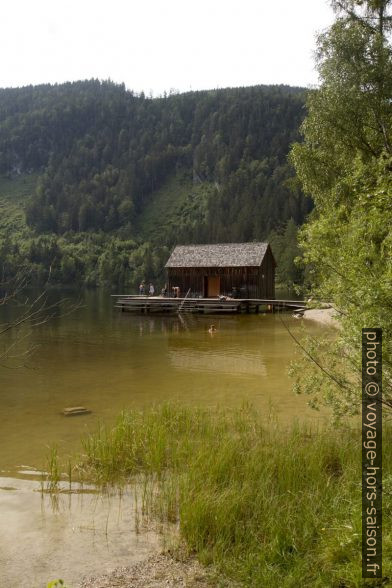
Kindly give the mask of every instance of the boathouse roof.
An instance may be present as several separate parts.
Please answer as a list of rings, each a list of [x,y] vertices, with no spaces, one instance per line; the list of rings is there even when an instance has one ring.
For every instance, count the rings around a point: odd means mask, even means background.
[[[176,246],[166,264],[165,268],[187,267],[259,267],[262,263],[268,247],[268,243],[237,243],[215,244],[191,245],[180,245]]]

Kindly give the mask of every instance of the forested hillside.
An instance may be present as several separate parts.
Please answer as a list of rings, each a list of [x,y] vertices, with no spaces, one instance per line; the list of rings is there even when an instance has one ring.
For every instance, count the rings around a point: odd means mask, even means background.
[[[127,91],[124,86],[93,80],[83,82],[0,90],[0,202],[3,217],[0,223],[0,252],[3,280],[21,266],[32,270],[36,281],[46,280],[49,271],[51,282],[97,285],[107,283],[130,285],[143,278],[157,278],[170,248],[176,243],[262,240],[281,232],[280,242],[284,239],[285,227],[290,220],[290,243],[296,226],[301,224],[311,205],[296,186],[287,158],[290,146],[298,137],[298,129],[304,115],[304,91],[282,86],[267,86],[194,92],[150,98]]]

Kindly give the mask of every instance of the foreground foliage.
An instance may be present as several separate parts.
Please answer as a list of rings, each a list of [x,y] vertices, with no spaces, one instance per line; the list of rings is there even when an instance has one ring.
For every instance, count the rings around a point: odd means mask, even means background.
[[[361,480],[359,442],[361,432],[347,427],[336,430],[301,424],[284,429],[272,420],[264,421],[248,406],[240,410],[211,412],[169,404],[142,412],[132,411],[122,414],[114,428],[101,427],[99,431],[83,440],[83,456],[74,464],[73,475],[102,485],[126,483],[134,479],[140,491],[142,509],[145,515],[169,523],[179,521],[180,537],[203,563],[212,563],[222,572],[246,586],[269,587],[352,587],[361,585]],[[391,504],[385,500],[384,513],[384,568],[390,571],[392,561]],[[392,489],[392,443],[392,432],[389,427],[385,432],[385,457],[384,494],[389,497]]]
[[[339,314],[341,327],[333,343],[326,341],[319,343],[309,339],[306,344],[309,353],[302,363],[295,368],[297,390],[314,395],[315,402],[328,402],[338,416],[359,411],[361,392],[361,328],[383,328],[383,388],[386,407],[392,409],[392,237],[391,233],[392,215],[392,51],[390,34],[392,29],[391,0],[341,0],[332,3],[336,10],[336,21],[328,31],[320,36],[318,46],[318,69],[322,82],[320,88],[310,93],[307,104],[308,114],[302,127],[305,142],[294,146],[291,157],[304,190],[314,199],[315,208],[300,237],[313,298],[332,301]]]

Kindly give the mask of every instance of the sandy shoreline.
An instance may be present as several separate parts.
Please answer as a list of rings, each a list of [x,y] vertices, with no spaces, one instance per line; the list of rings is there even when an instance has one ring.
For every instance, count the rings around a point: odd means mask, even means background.
[[[196,560],[192,558],[181,560],[175,558],[169,553],[160,553],[127,567],[117,568],[99,576],[84,579],[78,588],[160,588],[164,587],[175,588],[209,588],[216,586],[235,588],[236,583],[224,583],[219,578],[219,584],[211,569],[204,567]]]
[[[313,309],[305,310],[303,317],[305,319],[312,320],[325,325],[337,327],[339,326],[339,322],[337,320],[337,312],[332,308],[324,308],[322,309]]]

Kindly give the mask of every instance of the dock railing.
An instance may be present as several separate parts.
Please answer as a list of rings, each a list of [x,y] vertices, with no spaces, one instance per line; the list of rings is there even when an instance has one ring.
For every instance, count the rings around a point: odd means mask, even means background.
[[[188,296],[191,291],[191,289],[189,288],[186,295],[182,301],[179,307],[178,308],[178,313],[181,313],[182,310],[185,302]]]

